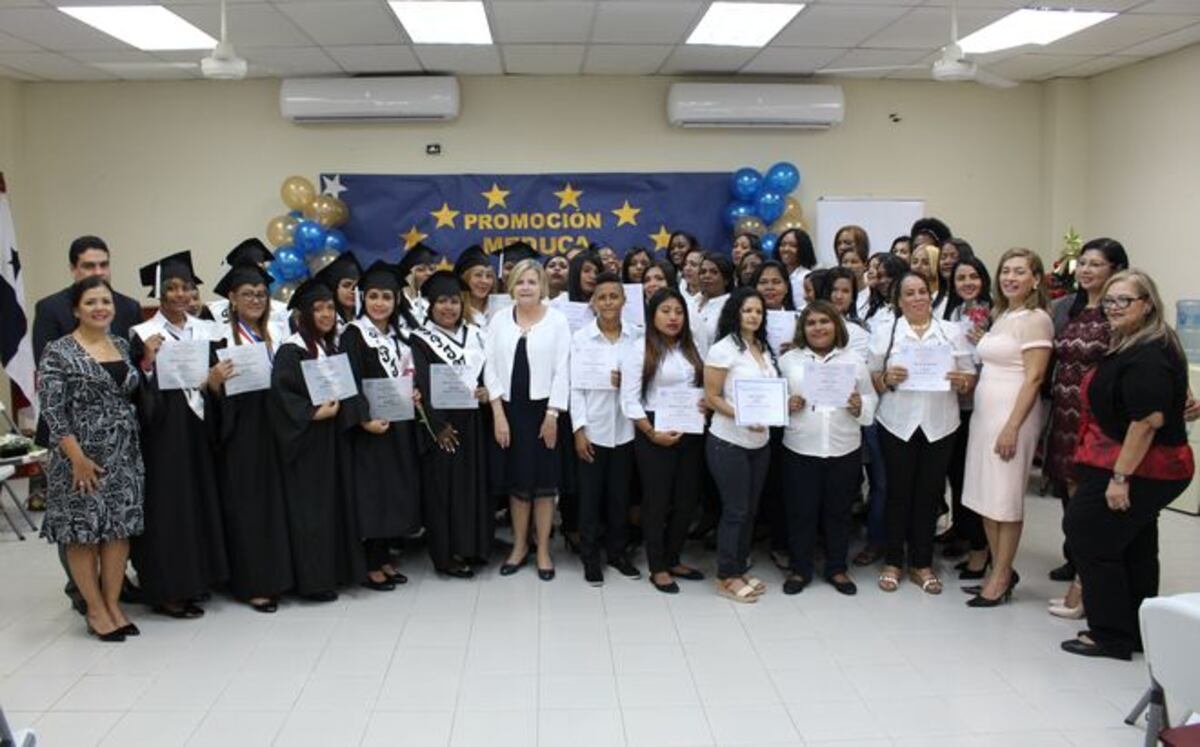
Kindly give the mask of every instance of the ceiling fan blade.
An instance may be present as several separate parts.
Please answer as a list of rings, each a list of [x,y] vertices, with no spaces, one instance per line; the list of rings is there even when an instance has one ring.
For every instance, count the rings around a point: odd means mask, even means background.
[[[999,88],[1012,88],[1017,86],[1018,82],[1000,76],[981,68],[976,71],[975,78],[976,82],[989,86]]]
[[[928,65],[894,65],[892,66],[858,67],[836,68],[828,68],[815,71],[814,74],[839,74],[856,73],[879,72],[889,72],[913,69],[927,69]]]

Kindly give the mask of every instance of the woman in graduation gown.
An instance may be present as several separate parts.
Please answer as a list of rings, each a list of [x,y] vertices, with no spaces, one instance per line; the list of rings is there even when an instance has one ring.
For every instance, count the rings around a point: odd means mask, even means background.
[[[223,529],[211,443],[216,413],[209,395],[200,388],[162,390],[154,363],[164,341],[212,340],[212,324],[186,314],[192,289],[200,280],[193,274],[190,254],[183,251],[140,269],[141,281],[161,299],[160,308],[150,320],[131,328],[131,356],[148,376],[138,405],[145,470],[145,532],[132,543],[132,558],[145,599],[159,613],[180,619],[201,617],[204,613],[197,603],[228,576]],[[233,369],[228,363],[220,363],[210,369],[205,386],[217,390]]]
[[[312,277],[327,286],[333,295],[336,314],[334,343],[338,341],[344,328],[358,316],[358,301],[357,284],[362,272],[361,267],[352,252],[346,251]]]
[[[482,330],[486,330],[489,297],[495,289],[495,273],[488,257],[481,247],[474,245],[464,250],[455,262],[453,273],[463,284],[462,296],[465,303],[465,319]],[[424,298],[428,299],[428,295],[423,293]]]
[[[364,579],[366,572],[354,508],[350,448],[343,432],[348,421],[340,417],[341,403],[335,401],[313,406],[300,363],[337,354],[334,292],[317,277],[302,283],[289,301],[289,308],[298,311],[297,329],[276,352],[269,403],[272,426],[280,450],[296,592],[313,601],[327,602],[337,599],[337,587]]]
[[[438,254],[427,245],[418,243],[407,250],[396,268],[402,288],[403,301],[400,305],[410,310],[407,321],[416,321],[411,326],[418,326],[426,317],[426,302],[420,291],[421,286],[436,269]]]
[[[350,431],[353,460],[355,506],[367,564],[367,576],[362,586],[378,591],[389,591],[408,580],[391,563],[388,541],[414,533],[420,528],[420,485],[413,420],[392,422],[372,417],[370,405],[364,394],[364,381],[412,377],[411,349],[401,337],[397,324],[401,287],[396,266],[378,260],[366,270],[359,281],[363,315],[345,327],[341,339],[341,348],[347,354],[360,394],[342,403],[346,418],[355,424]]]
[[[484,337],[479,327],[465,319],[460,281],[450,272],[438,271],[421,286],[430,314],[424,326],[413,331],[409,339],[414,360],[416,389],[421,393],[421,406],[427,427],[418,429],[422,462],[423,512],[430,557],[438,573],[458,578],[473,577],[472,565],[486,564],[493,536],[493,511],[489,493],[486,466],[488,432],[484,428],[483,409],[438,409],[432,405],[430,367],[435,363],[463,367],[465,378],[477,383],[476,395],[486,402],[487,393],[480,383],[484,361]]]
[[[232,594],[261,613],[276,612],[279,597],[293,586],[291,551],[279,451],[275,441],[268,412],[269,389],[229,394],[223,389],[216,399],[218,412],[217,471],[229,565],[229,583]],[[256,263],[237,262],[213,290],[228,301],[224,321],[217,323],[216,336],[225,347],[263,345],[269,360],[288,335],[287,322],[272,316],[268,287],[272,278]]]

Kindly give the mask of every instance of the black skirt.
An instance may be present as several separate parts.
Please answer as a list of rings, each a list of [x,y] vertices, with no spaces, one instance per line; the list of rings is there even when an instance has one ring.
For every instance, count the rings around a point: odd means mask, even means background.
[[[505,475],[508,494],[522,500],[553,497],[559,493],[560,481],[560,459],[559,448],[563,440],[571,435],[559,432],[556,448],[547,448],[539,436],[548,405],[548,399],[533,400],[529,399],[530,373],[526,342],[522,336],[515,351],[508,401],[503,404],[510,431],[510,446],[504,451]]]

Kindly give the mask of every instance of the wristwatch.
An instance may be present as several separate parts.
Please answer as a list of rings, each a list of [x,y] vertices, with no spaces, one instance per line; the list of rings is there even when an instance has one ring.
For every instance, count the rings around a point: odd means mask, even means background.
[[[1128,475],[1124,473],[1114,471],[1111,480],[1114,484],[1123,485],[1127,484]]]

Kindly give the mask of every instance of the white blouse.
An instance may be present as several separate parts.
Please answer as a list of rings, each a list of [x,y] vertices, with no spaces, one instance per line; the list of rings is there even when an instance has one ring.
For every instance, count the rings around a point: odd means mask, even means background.
[[[672,348],[660,359],[658,370],[646,389],[646,396],[642,397],[643,372],[645,349],[645,341],[635,341],[627,346],[621,361],[620,403],[623,413],[633,422],[647,417],[647,412],[657,411],[657,403],[660,390],[678,387],[702,387],[696,383],[699,374],[678,346]]]
[[[705,366],[725,370],[726,375],[721,394],[732,405],[734,398],[733,390],[735,379],[775,378],[780,375],[768,352],[764,351],[761,365],[754,357],[749,348],[740,349],[732,334],[723,338],[711,347],[705,359]],[[753,431],[747,426],[736,426],[735,418],[714,411],[710,428],[711,434],[729,443],[748,449],[756,449],[766,446],[770,437],[769,430]]]
[[[696,327],[702,327],[707,345],[711,346],[716,341],[720,314],[730,294],[727,293],[706,301],[702,300],[695,311],[703,324],[697,324]]]
[[[593,444],[608,448],[630,443],[634,436],[634,426],[621,407],[619,389],[605,390],[585,390],[572,386],[570,396],[570,411],[573,428],[577,431],[585,427],[587,436]],[[627,325],[623,325],[617,341],[610,341],[599,328],[595,320],[574,333],[572,344],[572,355],[596,355],[598,348],[611,356],[613,368],[618,370],[629,346],[633,345],[641,349],[640,338],[635,336]]]
[[[788,380],[789,394],[793,396],[800,395],[805,375],[806,364],[851,363],[855,366],[856,387],[862,399],[862,408],[859,417],[855,418],[847,407],[816,406],[808,404],[801,410],[790,413],[788,426],[784,430],[783,445],[794,453],[815,457],[837,457],[852,453],[861,446],[861,428],[871,424],[878,401],[866,362],[847,347],[833,350],[822,357],[809,349],[792,349],[779,360],[780,373]]]
[[[484,372],[484,381],[491,400],[502,399],[508,402],[515,354],[520,338],[525,337],[530,374],[529,397],[533,400],[548,399],[550,408],[562,411],[569,407],[569,359],[571,343],[571,332],[566,318],[556,309],[545,307],[543,318],[523,334],[515,319],[515,308],[496,314],[489,323],[485,343],[486,366]]]

